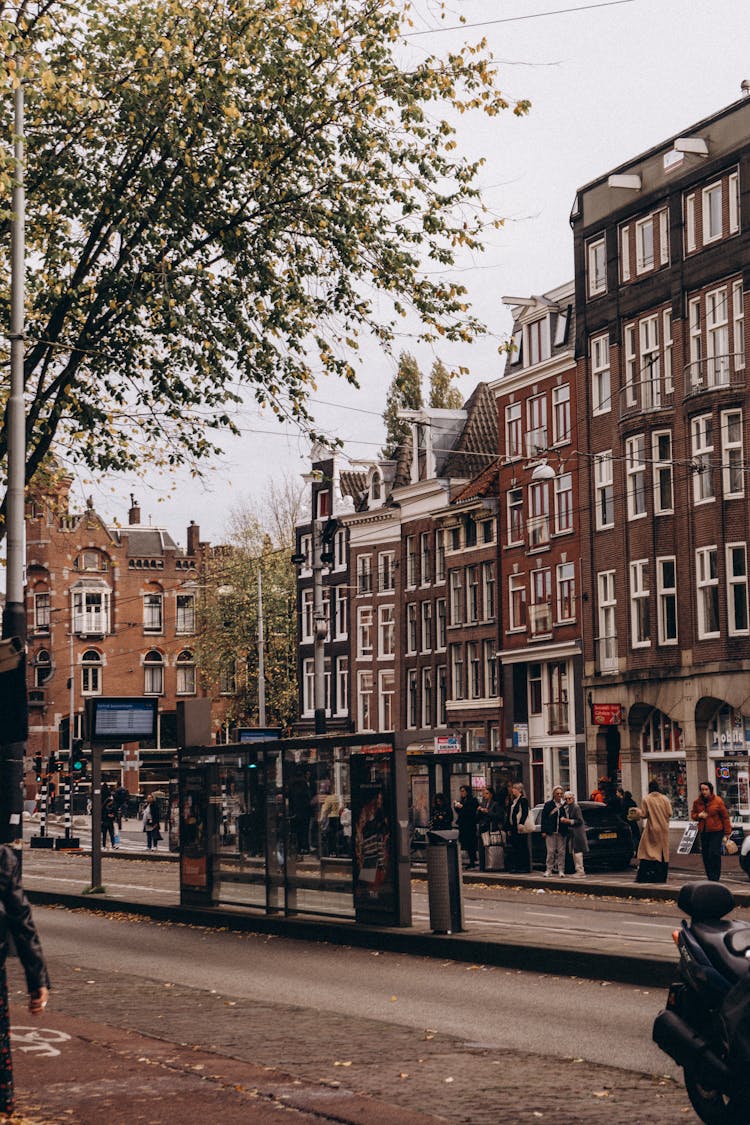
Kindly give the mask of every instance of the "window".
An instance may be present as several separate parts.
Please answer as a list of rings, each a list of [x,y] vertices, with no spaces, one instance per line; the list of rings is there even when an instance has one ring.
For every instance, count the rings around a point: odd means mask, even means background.
[[[490,621],[494,619],[495,615],[495,567],[492,561],[482,563],[482,583],[483,621]]]
[[[457,569],[452,569],[449,573],[450,617],[450,625],[459,625],[463,623],[463,572]]]
[[[531,636],[546,635],[552,632],[552,607],[551,572],[549,568],[534,570],[531,575],[531,587],[532,603],[530,609]]]
[[[421,650],[424,654],[430,652],[432,648],[432,603],[426,600],[421,603]]]
[[[423,729],[428,729],[432,726],[434,721],[433,714],[434,698],[433,700],[433,672],[432,668],[428,666],[423,668],[421,674],[421,725]]]
[[[591,340],[592,395],[592,405],[594,414],[599,414],[609,412],[611,408],[611,386],[609,348],[609,337],[604,334]]]
[[[558,444],[570,441],[571,429],[570,384],[563,384],[552,389],[553,427],[553,443]]]
[[[522,573],[509,576],[509,630],[520,630],[526,628],[526,592],[525,577]]]
[[[336,677],[335,689],[336,693],[336,713],[340,715],[348,713],[348,693],[349,671],[349,660],[348,656],[338,656],[335,661]]]
[[[373,588],[372,577],[372,559],[370,555],[359,555],[357,559],[357,595],[370,594]]]
[[[444,583],[446,574],[445,559],[445,530],[441,528],[435,531],[435,583]]]
[[[548,359],[550,355],[550,323],[549,316],[545,316],[527,325],[525,329],[524,358],[524,366],[529,367]]]
[[[342,585],[335,588],[335,626],[337,639],[345,639],[348,635],[348,600],[346,587]]]
[[[664,390],[667,395],[671,395],[674,389],[673,378],[673,347],[672,324],[672,313],[671,309],[667,309],[662,312],[663,335],[664,379]]]
[[[559,623],[575,620],[575,567],[573,563],[566,562],[558,565],[556,574],[557,580],[557,619]]]
[[[605,239],[602,237],[589,243],[587,247],[587,268],[588,296],[592,297],[605,292],[607,287],[606,276],[606,252]]]
[[[338,529],[334,538],[334,569],[338,571],[346,569],[347,558],[346,549],[346,531],[343,529]]]
[[[430,539],[431,537],[429,532],[424,532],[420,534],[420,562],[421,584],[426,585],[430,583],[431,571],[431,560]]]
[[[378,557],[378,587],[380,592],[389,592],[395,590],[395,556],[393,551],[381,552]]]
[[[374,470],[371,477],[370,484],[370,497],[372,501],[380,501],[382,498],[382,475],[378,470]]]
[[[301,634],[301,643],[312,643],[314,637],[313,588],[308,588],[301,591],[301,612],[300,616]]]
[[[630,231],[628,226],[623,226],[620,232],[620,275],[623,282],[629,281],[631,276],[630,255]]]
[[[394,607],[391,605],[381,605],[378,610],[379,638],[379,657],[393,657],[395,652],[395,628]]]
[[[406,608],[407,610],[406,619],[407,635],[406,640],[407,648],[407,652],[411,654],[416,653],[417,649],[417,607],[416,603],[409,603]]]
[[[676,575],[676,559],[672,557],[656,558],[657,576],[658,629],[658,644],[663,645],[677,644],[678,635]]]
[[[407,728],[413,729],[417,727],[418,721],[418,696],[417,673],[416,669],[408,669],[406,676],[406,722]]]
[[[220,670],[219,679],[219,691],[221,695],[236,695],[236,662],[233,660],[228,660]],[[314,660],[309,663],[314,664]]]
[[[358,727],[360,731],[374,729],[373,688],[373,672],[368,670],[358,672],[357,682],[358,696],[357,705]]]
[[[735,370],[742,370],[745,366],[744,319],[744,296],[743,285],[741,281],[733,283],[732,288],[733,341],[733,358]]]
[[[597,576],[598,608],[598,625],[599,635],[597,639],[599,662],[599,671],[604,672],[616,671],[618,666],[616,620],[615,570],[600,572]]]
[[[477,699],[482,698],[482,671],[480,655],[480,646],[478,642],[470,640],[467,644],[468,698],[473,699]]]
[[[548,443],[547,434],[547,400],[545,395],[537,395],[527,400],[527,418],[528,426],[526,439],[527,445],[527,456],[532,458],[546,451]]]
[[[488,698],[497,698],[499,694],[498,662],[496,650],[496,645],[494,640],[483,640],[483,647],[484,674],[485,696]]]
[[[145,595],[143,600],[144,604],[144,633],[163,633],[163,596],[160,594],[151,593]]]
[[[742,635],[748,635],[750,628],[748,613],[748,585],[746,544],[742,543],[726,545],[727,582],[728,626],[729,634],[733,636]]]
[[[447,635],[446,600],[443,598],[436,600],[436,635],[435,642],[436,650],[444,650],[446,647]]]
[[[648,560],[639,560],[630,563],[631,634],[631,643],[633,648],[649,646],[651,642],[650,621],[650,592],[648,574]]]
[[[466,568],[466,624],[473,624],[479,621],[479,568],[476,564]]]
[[[573,497],[572,474],[568,473],[562,473],[555,478],[554,487],[555,521],[555,534],[563,533],[573,530]]]
[[[550,537],[549,514],[549,485],[546,480],[529,484],[529,502],[528,541],[530,550],[547,545]]]
[[[496,532],[495,519],[490,519],[482,520],[480,524],[481,536],[481,542],[486,545],[489,545],[495,542],[495,536]]]
[[[543,706],[542,693],[542,668],[541,664],[536,662],[528,665],[528,710],[530,715],[541,715]]]
[[[109,612],[110,596],[109,591],[73,590],[73,632],[80,635],[103,635],[109,631]]]
[[[477,523],[473,516],[464,516],[464,539],[466,548],[477,546]]]
[[[305,715],[312,715],[315,709],[314,694],[314,660],[308,658],[303,661],[302,666],[302,713]]]
[[[729,231],[729,233],[736,233],[739,229],[739,177],[737,171],[729,175],[727,184],[728,188]]]
[[[600,529],[614,526],[614,500],[612,450],[594,456],[596,527]]]
[[[49,651],[45,649],[41,649],[37,654],[34,663],[34,686],[37,688],[43,687],[52,675],[53,668],[51,658]]]
[[[464,663],[464,650],[462,644],[454,644],[450,646],[450,659],[452,683],[452,691],[451,698],[454,700],[463,700],[465,696]]]
[[[709,413],[692,419],[691,425],[692,445],[693,477],[693,498],[695,504],[713,500],[715,496],[711,460],[713,453],[713,428],[712,417]]]
[[[437,725],[445,728],[447,720],[447,666],[437,666],[436,672],[437,684],[437,697],[436,701],[437,719]]]
[[[357,613],[357,654],[360,658],[371,656],[373,651],[373,638],[372,634],[373,624],[373,611],[372,607],[359,607]]]
[[[513,403],[505,407],[505,418],[506,460],[512,460],[523,456],[522,433],[522,412],[521,403]]]
[[[394,706],[395,684],[395,674],[393,670],[380,671],[379,678],[379,730],[390,731],[395,728],[395,710]]]
[[[187,650],[183,650],[178,654],[176,662],[176,695],[192,695],[196,694],[196,671],[194,659],[192,653]]]
[[[508,491],[506,500],[507,506],[507,541],[509,545],[523,542],[523,488],[512,488]]]
[[[688,253],[693,252],[696,248],[696,231],[695,194],[693,193],[685,197],[684,210],[685,240],[686,250]]]
[[[702,196],[703,228],[703,244],[705,245],[721,238],[723,233],[722,216],[722,185],[720,181],[703,189]]]
[[[632,520],[644,516],[646,512],[646,484],[645,439],[643,434],[627,439],[625,444],[626,458],[626,483],[628,518]]]
[[[318,521],[330,518],[330,492],[328,489],[318,490],[316,497],[316,514]]]
[[[51,604],[50,593],[46,591],[34,594],[34,628],[37,633],[50,633],[50,620]]]
[[[744,496],[744,473],[742,419],[742,410],[730,410],[721,412],[722,470],[723,493],[725,498]]]
[[[161,695],[164,691],[164,664],[162,655],[156,650],[151,650],[146,655],[144,659],[144,694],[151,695]]]
[[[636,223],[635,228],[636,254],[636,270],[638,274],[642,273],[653,268],[655,263],[654,258],[654,216],[649,217]]]
[[[193,634],[195,631],[195,596],[192,594],[186,594],[182,595],[178,594],[176,598],[176,634]]]
[[[407,576],[406,587],[415,587],[418,582],[418,559],[416,543],[416,537],[412,535],[406,538],[406,558],[407,566],[406,570]]]
[[[697,549],[696,554],[696,561],[698,616],[698,634],[701,639],[719,635],[719,595],[718,572],[718,552],[715,546]]]
[[[77,571],[98,572],[108,569],[106,562],[97,551],[85,550],[76,558],[74,566]]]
[[[708,386],[726,386],[730,380],[729,332],[727,289],[724,287],[706,294],[706,378]]]
[[[625,327],[624,334],[625,378],[626,402],[629,407],[635,406],[638,400],[639,384],[638,360],[636,355],[635,332],[635,325],[631,324]]]
[[[640,395],[640,404],[645,411],[658,408],[661,404],[660,359],[659,348],[658,317],[652,316],[639,321],[639,328],[640,356],[639,354],[640,369],[637,389]]]
[[[671,513],[674,509],[673,485],[672,450],[672,438],[671,431],[657,431],[652,434],[652,451],[654,498],[654,514],[661,514]]]
[[[309,573],[312,569],[312,539],[311,535],[304,535],[300,537],[300,554],[305,557],[301,567],[301,573]]]
[[[102,656],[98,651],[91,649],[83,652],[81,659],[81,670],[82,674],[81,689],[83,695],[99,695],[102,691]]]

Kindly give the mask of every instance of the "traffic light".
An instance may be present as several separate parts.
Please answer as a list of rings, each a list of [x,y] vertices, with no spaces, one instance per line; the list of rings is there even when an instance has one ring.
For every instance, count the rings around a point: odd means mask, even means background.
[[[87,763],[85,758],[84,749],[84,744],[82,739],[77,739],[73,741],[70,758],[70,770],[71,774],[74,779],[83,779],[86,775]]]
[[[42,780],[43,766],[43,760],[41,754],[36,754],[34,758],[34,768],[36,777],[36,781],[39,782]]]
[[[57,772],[58,767],[56,757],[54,751],[49,755],[47,770],[48,774],[53,774]]]

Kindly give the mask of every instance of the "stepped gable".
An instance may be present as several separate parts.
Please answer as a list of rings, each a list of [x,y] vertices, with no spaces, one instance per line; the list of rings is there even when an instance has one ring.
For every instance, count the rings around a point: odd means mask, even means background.
[[[500,459],[498,458],[486,467],[482,473],[475,477],[466,485],[462,486],[452,498],[450,503],[457,504],[466,503],[473,500],[488,497],[499,497],[499,471]]]
[[[497,453],[498,443],[497,410],[494,398],[487,384],[480,382],[464,405],[464,409],[467,413],[467,420],[456,443],[448,457],[440,475],[447,478],[472,479],[483,473]]]

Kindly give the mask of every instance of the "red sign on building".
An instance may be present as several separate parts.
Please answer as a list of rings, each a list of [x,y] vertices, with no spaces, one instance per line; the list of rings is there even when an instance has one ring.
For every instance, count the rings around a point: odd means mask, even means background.
[[[594,725],[618,725],[623,722],[622,705],[611,703],[596,703],[592,705],[592,721]]]

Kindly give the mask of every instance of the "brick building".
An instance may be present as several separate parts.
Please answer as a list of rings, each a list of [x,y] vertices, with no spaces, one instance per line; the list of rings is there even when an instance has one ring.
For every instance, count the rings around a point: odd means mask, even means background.
[[[576,347],[579,369],[581,504],[588,526],[583,538],[583,587],[590,592],[584,623],[584,689],[594,708],[587,736],[591,778],[621,770],[624,784],[638,796],[655,778],[672,799],[676,820],[685,819],[701,778],[713,781],[735,819],[750,820],[748,761],[750,736],[750,619],[748,613],[748,482],[747,297],[750,239],[750,100],[744,98],[579,189],[571,217],[575,243]]]

